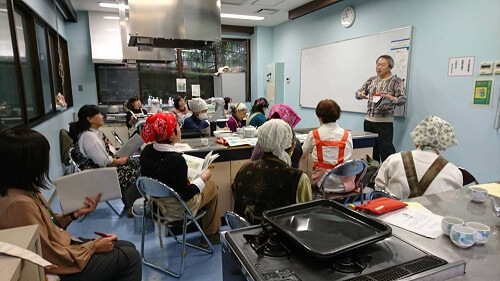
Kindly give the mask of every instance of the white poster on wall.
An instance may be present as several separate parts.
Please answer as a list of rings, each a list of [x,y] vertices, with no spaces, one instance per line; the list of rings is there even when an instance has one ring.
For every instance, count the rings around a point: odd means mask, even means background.
[[[176,86],[177,92],[186,92],[186,79],[182,78],[176,78]]]
[[[200,90],[200,85],[192,85],[192,97],[200,97],[201,89]]]
[[[448,72],[448,76],[471,76],[473,75],[474,63],[474,56],[470,56],[468,57],[450,57],[449,59]]]

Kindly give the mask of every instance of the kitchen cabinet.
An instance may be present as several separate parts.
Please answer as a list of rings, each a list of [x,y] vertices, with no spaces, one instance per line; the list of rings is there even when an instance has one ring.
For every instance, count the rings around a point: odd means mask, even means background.
[[[8,256],[0,256],[0,272],[1,280],[18,281],[35,281],[37,280],[44,281],[45,277],[44,268],[22,259]],[[29,225],[29,226],[0,230],[0,241],[18,246],[36,253],[41,256],[42,255],[41,244],[39,234],[38,225]]]

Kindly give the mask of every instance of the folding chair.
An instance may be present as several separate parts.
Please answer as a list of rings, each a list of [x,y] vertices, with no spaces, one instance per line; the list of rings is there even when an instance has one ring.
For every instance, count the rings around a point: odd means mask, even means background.
[[[458,169],[462,172],[463,180],[463,186],[465,186],[472,183],[479,184],[479,183],[472,174],[463,168],[462,167],[458,167]]]
[[[237,229],[249,226],[252,224],[243,217],[231,211],[227,211],[224,216],[226,222],[228,226],[232,229]]]
[[[122,146],[124,145],[124,143],[120,137],[116,132],[117,131],[112,130],[114,131],[111,131],[111,132],[115,139],[118,143],[119,144]]]
[[[375,199],[383,197],[391,198],[396,200],[400,200],[398,197],[393,194],[390,193],[384,190],[378,189],[376,189],[370,193],[370,201],[374,199]]]
[[[73,147],[71,148],[70,148],[68,152],[69,156],[69,160],[71,173],[75,173],[81,171],[81,170],[77,161],[78,158],[79,160],[79,157],[83,157],[83,155],[79,156],[77,150]],[[123,215],[125,210],[125,208],[120,212],[119,212],[106,200],[105,202],[120,219]],[[79,222],[82,222],[85,218],[85,216],[82,216],[79,220]]]
[[[212,245],[207,237],[199,225],[197,221],[206,214],[206,210],[199,210],[196,216],[194,216],[184,200],[171,188],[155,179],[141,176],[137,179],[136,184],[139,191],[148,201],[152,200],[154,202],[156,198],[173,197],[184,207],[183,219],[180,221],[169,221],[158,207],[158,217],[156,217],[153,211],[153,218],[159,221],[161,220],[167,231],[178,243],[182,244],[180,271],[176,272],[146,260],[144,253],[145,233],[145,215],[142,219],[141,248],[142,263],[146,265],[164,272],[177,278],[178,278],[183,274],[184,268],[184,264],[186,253],[186,246],[200,250],[209,253],[213,254],[214,250]],[[194,224],[208,245],[208,249],[186,242],[187,225]],[[182,240],[178,238],[171,229],[171,227],[182,226],[183,231],[182,236]],[[146,199],[144,203],[144,208],[146,208]],[[161,241],[161,232],[159,235]]]
[[[330,171],[325,177],[323,181],[319,187],[319,194],[321,198],[326,198],[325,191],[325,183],[327,183],[329,177],[334,176],[352,176],[356,175],[355,186],[356,187],[360,188],[361,194],[361,205],[364,201],[364,186],[361,180],[365,174],[367,169],[367,163],[362,159],[353,159],[344,162],[340,164]],[[335,199],[348,197],[353,195],[357,195],[357,192],[352,192],[350,193],[342,193]]]

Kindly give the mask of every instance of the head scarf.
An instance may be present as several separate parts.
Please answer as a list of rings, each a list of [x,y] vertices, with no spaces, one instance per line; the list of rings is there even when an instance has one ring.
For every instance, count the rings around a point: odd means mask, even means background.
[[[263,152],[270,152],[279,159],[283,161],[289,165],[291,164],[291,159],[289,154],[285,150],[292,146],[293,137],[293,133],[291,128],[289,124],[282,120],[278,119],[273,119],[264,123],[257,131],[258,141]]]
[[[202,112],[200,111],[207,110],[208,108],[206,103],[203,99],[199,98],[194,98],[188,101],[189,108],[190,108],[192,112],[197,113]]]
[[[158,143],[163,143],[167,140],[172,136],[177,125],[177,120],[175,115],[171,113],[163,112],[161,113],[157,113],[153,115],[148,117],[142,130],[141,134],[142,138],[146,143],[154,141]]]
[[[275,112],[276,113],[280,116],[280,119],[285,121],[286,122],[293,128],[299,123],[301,119],[295,111],[289,106],[285,104],[276,104],[271,107],[269,114],[269,119],[271,119]]]
[[[243,103],[237,103],[236,105],[232,106],[231,107],[232,112],[234,113],[238,111],[240,111],[247,110],[247,106]]]
[[[415,144],[423,148],[431,148],[441,150],[445,150],[450,147],[458,144],[455,133],[452,126],[446,121],[436,116],[429,115],[423,120],[422,120],[410,134]]]

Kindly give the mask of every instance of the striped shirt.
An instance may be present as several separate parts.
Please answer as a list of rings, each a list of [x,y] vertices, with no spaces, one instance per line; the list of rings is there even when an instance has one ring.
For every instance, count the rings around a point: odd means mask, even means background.
[[[366,119],[373,122],[392,122],[394,115],[395,106],[401,106],[405,104],[406,100],[404,84],[404,80],[394,75],[386,79],[381,79],[376,76],[370,77],[359,90],[355,94],[356,99],[363,99],[360,95],[363,91],[368,96],[367,111]],[[377,93],[382,95],[389,94],[397,98],[397,100],[381,104],[378,107],[374,101],[374,95]]]

